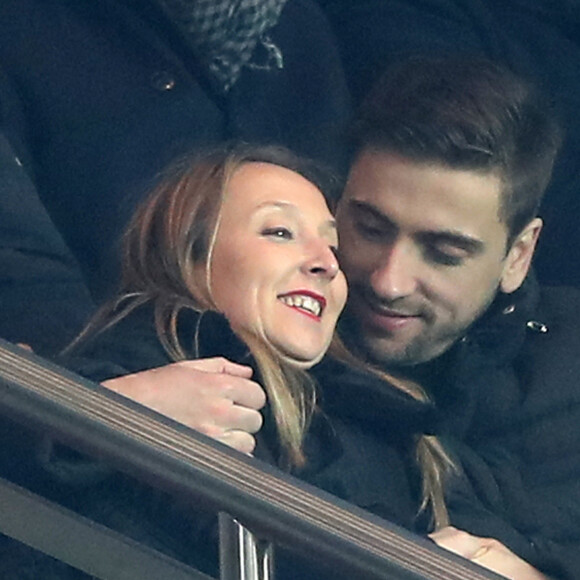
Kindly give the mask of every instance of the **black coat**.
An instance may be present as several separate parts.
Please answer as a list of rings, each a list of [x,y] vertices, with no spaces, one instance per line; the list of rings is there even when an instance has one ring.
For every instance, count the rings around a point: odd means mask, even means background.
[[[233,139],[264,143],[280,143],[339,169],[344,161],[342,131],[348,115],[348,95],[337,50],[328,23],[312,0],[289,0],[270,36],[283,53],[284,68],[269,71],[246,68],[226,98],[214,92],[196,61],[195,56],[153,0],[5,0],[0,3],[0,65],[17,100],[3,88],[5,79],[0,79],[0,106],[7,110],[4,128],[19,158],[23,161],[49,214],[79,265],[92,293],[99,299],[116,283],[117,238],[140,198],[150,189],[159,171],[173,158],[186,152]],[[35,343],[34,316],[43,309],[58,308],[57,304],[28,302],[29,314],[0,329],[0,335],[19,334],[19,339]],[[26,229],[25,218],[15,213],[2,227]],[[73,333],[79,330],[76,316],[66,320]],[[43,275],[48,284],[58,273],[44,270]],[[64,346],[55,332],[53,348]],[[57,286],[51,291],[56,301],[59,294]],[[15,276],[15,289],[21,281]]]
[[[495,537],[533,565],[557,579],[578,578],[580,488],[578,474],[580,470],[578,417],[580,400],[576,379],[580,362],[574,357],[580,339],[575,331],[579,291],[568,289],[545,290],[540,293],[530,280],[512,296],[500,296],[482,320],[446,356],[413,374],[431,391],[436,406],[420,404],[368,376],[328,360],[313,369],[321,386],[320,406],[306,444],[308,467],[295,475],[342,498],[416,532],[426,532],[425,517],[417,517],[419,476],[412,457],[412,443],[417,433],[437,433],[463,472],[449,481],[447,500],[452,524],[477,535]],[[45,495],[211,573],[216,559],[200,557],[214,554],[215,544],[204,540],[198,515],[194,520],[172,499],[117,472],[98,471],[88,479],[84,467],[75,482],[78,457],[71,461],[61,451],[39,466],[18,471],[18,482],[33,480]],[[97,381],[169,362],[152,329],[150,313],[144,308],[86,346],[84,356],[62,362]],[[202,356],[222,355],[247,363],[246,351],[232,336],[222,317],[206,316],[202,328]],[[275,438],[268,426],[273,423],[268,416],[258,439],[257,456],[271,462],[277,460]],[[7,547],[3,565],[27,566],[28,560]],[[182,338],[187,342],[197,321],[190,312],[181,321]]]
[[[310,463],[298,476],[344,499],[416,532],[426,532],[426,517],[417,517],[420,478],[412,454],[415,434],[432,433],[439,436],[460,467],[461,474],[450,479],[446,496],[452,525],[477,535],[497,538],[525,560],[554,578],[572,580],[580,571],[580,391],[577,381],[580,374],[580,336],[578,332],[580,291],[573,289],[540,289],[532,277],[513,295],[500,294],[490,309],[455,347],[440,359],[413,371],[413,376],[432,394],[434,405],[422,405],[368,376],[327,359],[312,370],[320,385],[320,408],[306,445]],[[69,361],[74,368],[96,380],[168,362],[151,327],[151,316],[144,309],[87,347],[92,361]],[[221,318],[211,314],[204,324],[211,339],[200,356],[224,355],[242,362],[244,354]],[[266,428],[258,440],[257,456],[275,461],[274,436]],[[182,320],[183,340],[190,340],[195,320],[187,319]]]
[[[305,481],[410,530],[425,532],[424,519],[417,517],[419,480],[413,457],[414,435],[433,420],[432,409],[364,374],[346,369],[343,365],[327,361],[315,369],[319,385],[319,410],[315,413],[305,442],[306,466],[292,473]],[[17,467],[10,455],[4,459],[4,469],[16,482],[150,546],[214,575],[217,561],[213,515],[184,506],[177,500],[126,475],[95,464],[90,460],[57,445],[48,453],[44,453],[35,466]],[[68,367],[93,380],[101,380],[171,363],[153,329],[151,308],[142,307],[115,326],[77,349],[74,355],[59,360]],[[233,334],[224,318],[216,313],[205,313],[201,318],[193,311],[183,311],[177,323],[183,345],[191,345],[195,331],[198,336],[200,357],[223,356],[241,363],[253,365],[246,348]],[[10,578],[10,570],[20,570],[23,580],[34,566],[49,578],[59,578],[63,567],[42,557],[19,551],[11,542],[5,541],[4,552],[0,541],[0,578]],[[281,552],[277,577],[284,579],[337,577],[336,571],[327,574]],[[264,426],[258,435],[255,457],[274,465],[279,457],[272,420],[267,406],[264,412]],[[38,457],[33,441],[25,440],[27,456]],[[67,568],[71,579],[85,577]],[[357,393],[354,406],[352,392]]]
[[[32,183],[5,137],[0,132],[0,337],[15,342],[31,342],[39,354],[51,351],[54,344],[64,344],[74,337],[75,329],[82,325],[92,310],[92,301],[79,268],[51,220],[38,196]]]
[[[497,538],[530,563],[555,578],[575,579],[580,577],[580,339],[580,291],[572,288],[540,288],[530,279],[513,295],[499,295],[489,311],[453,349],[439,360],[416,369],[413,374],[432,394],[439,413],[437,432],[454,450],[481,504],[477,507],[468,493],[466,504],[462,498],[466,488],[453,490],[450,495],[451,524],[477,535]]]
[[[417,402],[395,389],[386,389],[384,384],[365,373],[348,369],[340,363],[325,360],[311,371],[318,383],[319,409],[315,412],[305,443],[306,467],[295,472],[297,476],[342,498],[407,528],[414,529],[417,512],[417,500],[409,479],[417,475],[407,462],[412,452],[412,434],[421,431],[431,419],[432,407]],[[169,364],[171,360],[158,339],[152,324],[153,316],[150,307],[141,307],[115,326],[78,347],[74,355],[61,358],[59,362],[82,375],[98,382],[122,375]],[[178,319],[178,328],[181,345],[191,346],[195,334],[198,341],[197,352],[188,349],[192,359],[223,356],[233,361],[253,366],[255,380],[260,382],[260,375],[246,347],[232,332],[225,318],[217,313],[207,312],[201,316],[190,310],[183,310]],[[277,465],[279,461],[273,417],[266,405],[264,426],[257,436],[256,457]],[[353,406],[353,392],[358,402]],[[393,445],[393,453],[389,454],[389,445]],[[384,459],[377,465],[376,457]]]

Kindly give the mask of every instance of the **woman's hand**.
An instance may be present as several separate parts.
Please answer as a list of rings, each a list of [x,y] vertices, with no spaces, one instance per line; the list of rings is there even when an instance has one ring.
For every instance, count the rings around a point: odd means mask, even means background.
[[[515,554],[499,541],[492,538],[484,538],[472,535],[467,532],[448,526],[430,535],[431,539],[435,541],[439,546],[482,566],[511,580],[549,580],[547,577]]]
[[[259,411],[266,403],[265,392],[259,384],[251,380],[252,368],[231,362],[224,358],[213,358],[178,362],[161,367],[108,380],[101,384],[118,393],[245,453],[252,453],[255,447],[254,435],[262,427],[262,416]]]

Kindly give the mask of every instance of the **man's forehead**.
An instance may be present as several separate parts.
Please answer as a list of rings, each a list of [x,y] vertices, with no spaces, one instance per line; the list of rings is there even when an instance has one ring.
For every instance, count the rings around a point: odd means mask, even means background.
[[[367,201],[373,200],[375,206],[380,206],[383,198],[395,191],[399,196],[409,197],[416,196],[424,202],[452,202],[457,204],[467,202],[491,209],[494,214],[498,215],[504,184],[499,171],[456,168],[437,161],[425,160],[416,160],[388,151],[370,149],[362,152],[357,156],[351,167],[345,188],[343,198],[354,198]]]
[[[506,225],[502,223],[499,215],[502,183],[497,174],[451,168],[440,163],[415,161],[387,152],[370,150],[362,152],[353,164],[338,212],[354,214],[418,231],[455,235],[476,239],[485,239],[489,230],[500,236],[507,235]]]

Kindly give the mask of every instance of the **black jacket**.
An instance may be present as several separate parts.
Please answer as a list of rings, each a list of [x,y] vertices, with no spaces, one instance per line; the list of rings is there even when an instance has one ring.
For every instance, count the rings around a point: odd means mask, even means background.
[[[438,360],[414,370],[413,375],[432,395],[434,405],[421,404],[373,379],[369,374],[350,370],[328,358],[312,370],[320,385],[320,408],[307,441],[308,467],[296,475],[342,498],[416,532],[425,533],[427,517],[417,517],[420,478],[413,457],[414,436],[420,433],[437,434],[455,459],[462,472],[449,480],[447,494],[451,524],[477,535],[497,538],[528,562],[556,579],[575,579],[580,571],[580,393],[576,382],[580,372],[580,336],[577,331],[580,291],[573,289],[540,289],[532,277],[513,295],[500,294],[489,310],[451,351]],[[74,368],[96,380],[168,362],[151,328],[151,315],[144,309],[87,346],[92,361],[70,361]],[[204,319],[205,333],[212,338],[200,356],[224,355],[243,362],[245,354],[221,317],[211,314]],[[258,441],[257,456],[273,461],[276,457],[273,434],[266,428]],[[190,340],[195,322],[190,312],[182,321],[183,340]]]
[[[413,453],[414,436],[433,420],[432,409],[370,377],[328,361],[314,370],[320,386],[319,408],[314,414],[305,443],[306,467],[294,471],[294,476],[410,530],[425,532],[424,519],[417,517],[420,484]],[[119,472],[108,469],[56,444],[31,467],[18,471],[8,457],[13,479],[81,514],[113,528],[210,574],[216,575],[215,515],[181,505],[179,500]],[[58,361],[94,381],[171,363],[153,329],[151,308],[141,307],[115,326],[85,343],[74,354]],[[200,357],[221,356],[243,363],[253,365],[246,348],[233,334],[224,318],[216,313],[206,313],[200,317],[192,311],[182,311],[178,323],[182,344],[191,346],[194,333],[198,335]],[[9,569],[21,570],[23,580],[33,565],[49,578],[62,566],[44,558],[18,552],[6,541],[0,567],[0,578],[9,578]],[[338,572],[325,572],[281,551],[277,576],[286,580],[336,578]],[[275,465],[279,458],[272,418],[267,406],[264,410],[264,426],[257,437],[256,458]],[[32,441],[28,455],[39,457]],[[84,578],[70,569],[70,578]],[[355,406],[352,397],[353,391],[356,395]]]
[[[329,492],[416,532],[426,532],[425,517],[416,517],[420,482],[412,454],[413,437],[420,432],[439,435],[463,472],[449,481],[447,500],[452,524],[473,534],[497,538],[530,563],[555,578],[577,579],[580,538],[579,429],[580,396],[575,382],[579,363],[574,356],[579,346],[575,325],[579,291],[567,289],[543,290],[540,294],[532,280],[512,296],[500,296],[486,315],[445,357],[413,373],[433,395],[435,406],[418,403],[363,374],[328,360],[312,369],[320,384],[320,406],[306,444],[308,466],[295,475]],[[200,517],[193,519],[172,499],[117,472],[97,472],[87,479],[85,468],[71,478],[78,466],[61,452],[42,462],[45,495],[211,573],[216,559],[200,557],[214,554],[215,545],[200,533]],[[150,312],[142,309],[87,345],[79,357],[62,362],[92,379],[101,380],[169,362],[152,329]],[[215,314],[203,317],[201,356],[223,355],[241,362],[249,362],[245,349],[232,335],[226,322]],[[259,437],[256,456],[275,463],[277,451],[268,416]],[[179,324],[186,344],[198,319],[188,312]],[[8,550],[5,562],[10,563],[15,552]],[[212,515],[201,520],[211,527]]]
[[[416,488],[409,484],[416,473],[408,461],[412,454],[413,434],[422,431],[432,418],[432,407],[417,402],[394,388],[386,390],[384,383],[364,373],[349,369],[341,363],[325,360],[311,371],[318,384],[318,408],[313,417],[305,443],[306,466],[293,474],[327,491],[409,529],[415,529],[417,510]],[[151,309],[144,305],[116,325],[79,346],[74,354],[61,358],[59,362],[82,375],[98,382],[118,376],[164,365],[172,362],[155,334]],[[196,352],[188,348],[191,358],[221,357],[254,367],[254,380],[260,381],[260,375],[246,347],[232,332],[225,318],[217,313],[207,312],[201,316],[190,310],[183,310],[177,320],[181,344],[191,348],[194,334],[198,341]],[[264,426],[258,434],[255,456],[272,464],[278,464],[280,458],[276,443],[277,438],[268,406],[265,407]],[[357,401],[353,406],[353,392]]]
[[[4,136],[0,132],[0,336],[8,341],[31,343],[39,354],[50,352],[55,344],[64,344],[72,339],[77,328],[82,325],[92,310],[92,301],[79,268],[51,220],[21,162]]]
[[[513,295],[499,295],[489,311],[453,349],[439,360],[416,369],[413,374],[432,394],[439,413],[438,435],[450,442],[481,504],[476,507],[471,496],[463,503],[465,488],[452,491],[450,497],[451,523],[476,535],[498,538],[527,561],[555,578],[574,579],[580,577],[580,346],[580,290],[569,288],[540,288],[530,279]]]
[[[153,0],[7,0],[0,3],[0,65],[7,77],[0,80],[0,105],[11,111],[3,127],[17,154],[24,164],[49,214],[78,263],[91,291],[99,299],[116,284],[117,238],[140,198],[151,188],[159,171],[179,154],[233,139],[264,143],[280,143],[338,169],[344,161],[342,131],[348,115],[348,95],[337,50],[327,22],[313,0],[289,0],[270,36],[283,53],[284,68],[271,71],[246,68],[226,98],[213,91],[191,50]],[[29,316],[17,318],[0,335],[19,334],[19,340],[35,342],[35,313],[58,306],[29,301]],[[24,217],[14,214],[9,229],[25,228]],[[73,333],[79,330],[75,316],[67,321]],[[2,88],[6,79],[16,100]],[[64,346],[54,333],[53,348]],[[46,270],[43,275],[48,282],[53,274]],[[51,293],[57,301],[57,287]]]

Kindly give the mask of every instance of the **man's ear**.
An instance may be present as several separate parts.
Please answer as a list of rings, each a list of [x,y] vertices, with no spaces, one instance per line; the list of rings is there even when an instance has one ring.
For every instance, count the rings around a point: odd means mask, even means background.
[[[501,290],[505,293],[509,293],[513,292],[519,288],[523,282],[529,270],[536,246],[543,224],[541,218],[534,218],[521,232],[514,240],[507,254],[500,284]]]

